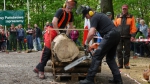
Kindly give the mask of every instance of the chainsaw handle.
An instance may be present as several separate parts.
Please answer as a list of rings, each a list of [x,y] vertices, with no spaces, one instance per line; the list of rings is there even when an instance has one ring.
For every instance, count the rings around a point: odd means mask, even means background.
[[[92,56],[92,54],[93,53],[89,52],[90,56]]]
[[[86,49],[84,49],[85,55],[88,56],[88,55],[92,56],[92,53],[89,51],[88,53]]]

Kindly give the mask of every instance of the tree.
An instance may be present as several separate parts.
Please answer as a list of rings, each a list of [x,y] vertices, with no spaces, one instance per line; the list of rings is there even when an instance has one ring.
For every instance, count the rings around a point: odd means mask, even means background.
[[[101,7],[101,11],[102,13],[111,12],[113,17],[111,18],[114,18],[114,14],[113,7],[112,0],[101,0],[101,5],[100,3]]]

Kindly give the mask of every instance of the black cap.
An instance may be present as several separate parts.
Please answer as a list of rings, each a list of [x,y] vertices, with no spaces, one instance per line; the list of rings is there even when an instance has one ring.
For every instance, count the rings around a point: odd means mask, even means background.
[[[84,19],[86,15],[91,9],[89,6],[85,6],[82,11],[83,16],[83,20]]]

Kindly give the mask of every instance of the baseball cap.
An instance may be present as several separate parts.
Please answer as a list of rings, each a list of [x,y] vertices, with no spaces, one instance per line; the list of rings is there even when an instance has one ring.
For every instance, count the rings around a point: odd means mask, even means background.
[[[124,5],[123,4],[122,9],[128,9],[128,5]]]
[[[106,15],[108,16],[113,14],[111,12],[107,12]]]

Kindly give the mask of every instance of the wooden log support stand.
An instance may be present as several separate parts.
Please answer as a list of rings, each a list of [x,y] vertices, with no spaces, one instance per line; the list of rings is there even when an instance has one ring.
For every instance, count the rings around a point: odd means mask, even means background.
[[[67,65],[73,61],[84,55],[84,51],[79,51],[79,49],[73,41],[66,36],[64,35],[66,34],[61,34],[57,36],[56,36],[52,43],[51,48],[52,53],[51,60],[48,61],[46,67],[45,66],[45,71],[50,72],[53,74],[54,78],[54,82],[50,83],[51,84],[61,84],[56,82],[65,81],[70,81],[68,80],[74,81],[78,81],[85,78],[86,76],[86,74],[90,66],[91,62],[91,60],[85,60],[78,65],[74,67],[69,70],[65,71],[64,68]],[[101,71],[101,67],[100,65],[98,72],[99,74]]]

